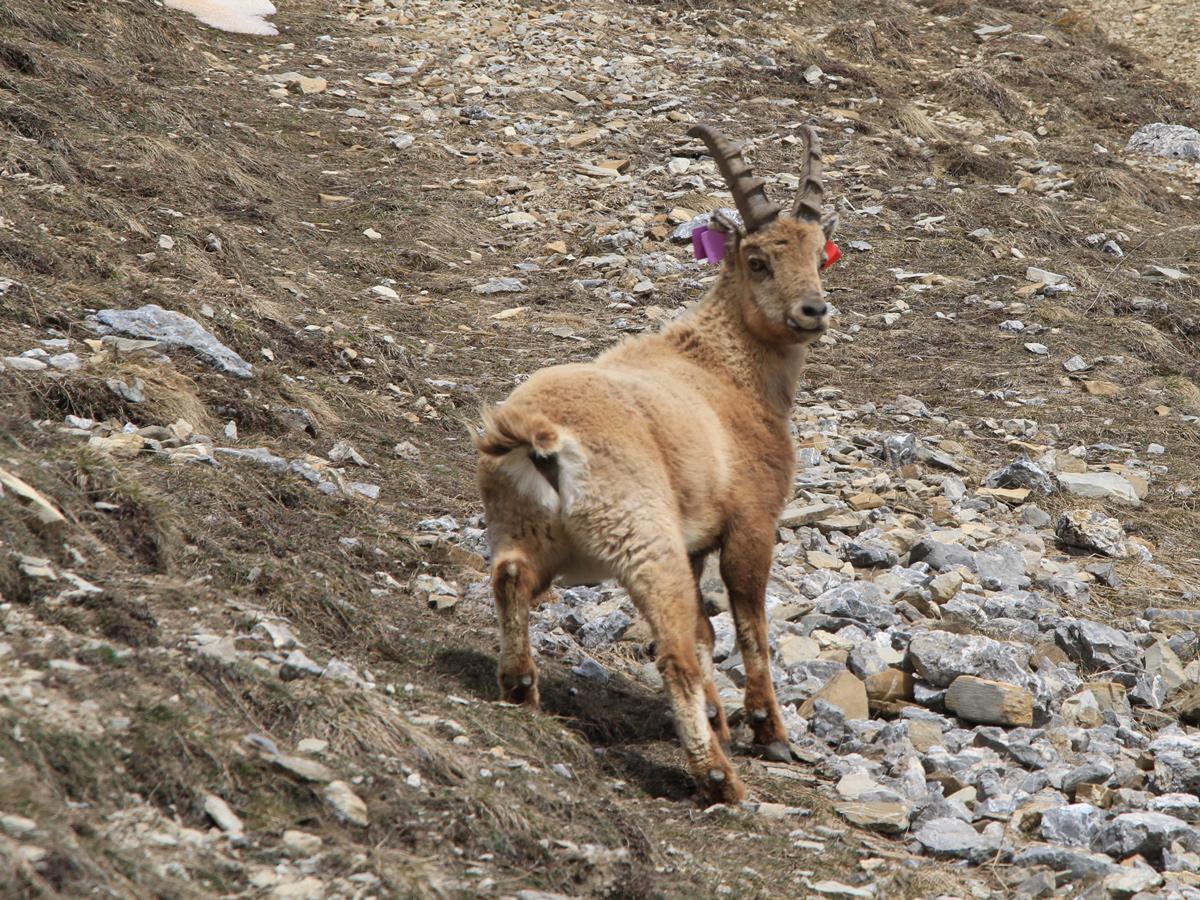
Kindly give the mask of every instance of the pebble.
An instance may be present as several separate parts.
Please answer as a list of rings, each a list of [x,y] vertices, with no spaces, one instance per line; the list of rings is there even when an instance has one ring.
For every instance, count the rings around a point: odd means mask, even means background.
[[[326,785],[323,794],[324,799],[338,818],[350,824],[365,827],[369,824],[368,807],[347,782],[335,780]]]
[[[225,832],[232,837],[240,836],[244,831],[244,826],[240,818],[233,812],[225,801],[216,795],[209,794],[205,796],[203,803],[204,812]]]

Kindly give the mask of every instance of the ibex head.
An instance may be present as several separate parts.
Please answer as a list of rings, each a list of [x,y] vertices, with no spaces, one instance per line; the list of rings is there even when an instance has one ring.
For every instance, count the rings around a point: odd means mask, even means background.
[[[736,146],[709,126],[696,125],[687,134],[704,140],[731,192],[744,224],[741,229],[724,217],[715,217],[713,225],[729,233],[732,242],[725,261],[741,284],[741,308],[746,325],[757,338],[771,344],[809,343],[828,328],[829,314],[821,284],[821,271],[825,263],[825,247],[837,227],[837,214],[822,217],[821,204],[823,194],[819,142],[814,130],[806,126],[801,129],[805,139],[805,160],[795,201],[789,213],[767,197],[762,179],[755,177]]]

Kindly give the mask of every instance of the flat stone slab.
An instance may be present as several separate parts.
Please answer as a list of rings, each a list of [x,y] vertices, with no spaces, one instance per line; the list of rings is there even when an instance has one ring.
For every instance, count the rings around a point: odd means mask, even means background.
[[[252,378],[253,367],[235,352],[220,342],[194,319],[181,313],[164,309],[156,304],[149,304],[133,310],[104,309],[87,319],[100,334],[120,333],[156,341],[169,348],[184,348],[193,350],[221,370],[242,378]]]

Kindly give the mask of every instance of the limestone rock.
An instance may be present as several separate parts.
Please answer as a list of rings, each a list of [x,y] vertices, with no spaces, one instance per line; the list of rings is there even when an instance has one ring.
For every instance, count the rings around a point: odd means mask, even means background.
[[[945,688],[961,675],[968,675],[1026,686],[1032,677],[1029,671],[1030,648],[997,641],[981,636],[953,634],[939,631],[921,633],[915,636],[908,646],[908,658],[917,674],[934,687]]]
[[[1040,832],[1045,840],[1071,847],[1090,847],[1099,827],[1103,814],[1093,806],[1084,802],[1045,810],[1041,815]]]
[[[1104,876],[1115,868],[1112,859],[1099,853],[1090,853],[1082,850],[1042,844],[1030,846],[1017,854],[1012,862],[1019,867],[1045,866],[1060,874],[1064,881],[1075,881],[1091,876]]]
[[[279,669],[279,676],[284,682],[303,678],[320,678],[324,671],[323,667],[314,662],[302,650],[292,650]]]
[[[812,716],[815,702],[819,700],[824,700],[840,710],[847,720],[864,720],[869,718],[868,698],[864,683],[846,669],[835,675],[815,694],[801,705],[799,712],[801,716],[807,718]]]
[[[816,599],[815,612],[833,617],[847,619],[876,629],[890,626],[898,620],[891,606],[883,601],[879,588],[868,582],[851,582],[831,589],[819,595]]]
[[[867,828],[885,833],[901,833],[908,829],[911,806],[904,802],[874,801],[852,801],[837,804],[835,808],[838,813],[852,823]]]
[[[1182,841],[1188,844],[1194,844],[1200,836],[1198,832],[1187,823],[1168,814],[1149,812],[1134,812],[1118,815],[1101,830],[1093,842],[1093,849],[1118,859],[1138,854],[1151,858],[1159,854],[1174,841]]]
[[[155,304],[149,304],[132,310],[103,309],[87,319],[100,334],[121,333],[156,341],[168,348],[186,348],[194,351],[222,370],[242,378],[252,378],[253,368],[239,355],[224,345],[192,318],[177,312],[166,310]]]
[[[1121,866],[1112,872],[1104,878],[1103,886],[1109,895],[1120,900],[1126,900],[1140,894],[1148,894],[1163,883],[1163,878],[1159,873],[1151,869],[1140,866]]]
[[[1141,502],[1135,487],[1130,481],[1120,475],[1110,472],[1094,472],[1076,473],[1060,472],[1057,477],[1059,485],[1069,494],[1086,498],[1115,500],[1133,506],[1139,506]]]
[[[1070,657],[1089,669],[1131,671],[1140,668],[1140,654],[1138,649],[1124,632],[1110,626],[1088,620],[1070,619],[1062,622],[1055,630],[1055,641]]]
[[[864,681],[868,699],[872,703],[886,703],[900,700],[911,701],[914,695],[913,679],[911,674],[893,667],[888,667],[882,671],[868,676]]]
[[[1124,529],[1118,520],[1092,510],[1077,509],[1064,512],[1059,518],[1056,525],[1056,538],[1066,547],[1091,551],[1113,558],[1123,559],[1129,555]]]
[[[933,856],[973,860],[979,862],[993,855],[998,848],[999,842],[991,835],[982,835],[969,824],[956,817],[947,817],[929,821],[916,831],[914,836],[924,849]]]
[[[215,795],[210,794],[205,796],[203,803],[204,812],[225,832],[231,836],[240,836],[244,831],[243,823],[223,799]]]
[[[1010,489],[1024,489],[1035,495],[1047,495],[1055,492],[1055,486],[1049,475],[1028,457],[1023,456],[1006,466],[991,473],[986,480],[986,485],[991,488]]]
[[[1200,735],[1177,734],[1160,736],[1149,744],[1148,751],[1153,757],[1153,776],[1158,790],[1165,792],[1179,792],[1200,794]]]
[[[0,467],[0,497],[5,496],[5,490],[12,492],[20,502],[28,506],[41,524],[56,529],[65,524],[66,519],[53,503],[40,492],[15,475]]]
[[[944,702],[946,706],[964,720],[977,723],[1027,727],[1033,725],[1033,696],[1028,690],[1012,684],[984,679],[968,675],[961,675],[949,686]]]
[[[331,782],[335,777],[334,773],[325,765],[315,760],[303,757],[284,755],[277,755],[269,758],[274,765],[306,781],[321,783]]]
[[[1200,160],[1200,131],[1183,125],[1157,122],[1141,126],[1130,138],[1126,148],[1152,155],[1175,159],[1192,160]]]

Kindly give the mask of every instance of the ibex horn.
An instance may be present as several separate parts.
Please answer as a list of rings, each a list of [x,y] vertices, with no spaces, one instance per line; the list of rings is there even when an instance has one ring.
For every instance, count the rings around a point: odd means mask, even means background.
[[[741,151],[722,135],[707,125],[696,125],[688,130],[688,136],[700,138],[706,145],[725,181],[733,197],[747,232],[753,232],[769,224],[782,212],[782,208],[769,200],[764,190],[764,181],[754,176],[749,166],[742,157]]]
[[[823,191],[819,138],[811,127],[805,125],[801,128],[806,144],[806,156],[794,205],[791,213],[793,218],[813,222],[819,222],[821,218],[821,207]]]

